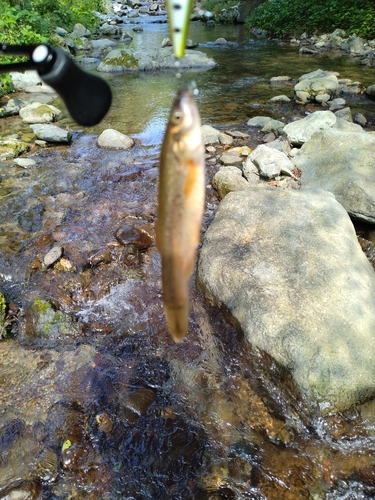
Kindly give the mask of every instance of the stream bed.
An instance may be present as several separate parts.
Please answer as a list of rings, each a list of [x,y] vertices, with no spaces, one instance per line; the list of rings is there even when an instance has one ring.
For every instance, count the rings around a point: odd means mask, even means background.
[[[28,153],[37,165],[26,170],[9,161],[0,162],[0,288],[15,319],[11,335],[1,340],[0,361],[0,499],[208,500],[231,499],[276,500],[355,500],[375,498],[375,403],[371,401],[346,413],[323,417],[304,402],[286,371],[263,353],[248,347],[226,311],[213,308],[195,287],[195,275],[191,280],[191,318],[186,340],[175,345],[168,332],[162,308],[160,259],[154,244],[154,227],[157,211],[158,156],[170,106],[178,87],[193,80],[199,91],[197,99],[203,122],[225,131],[234,129],[249,133],[249,137],[235,139],[235,145],[253,147],[261,141],[261,134],[245,126],[249,118],[261,114],[288,121],[318,107],[267,103],[276,94],[293,95],[293,85],[270,85],[270,77],[288,74],[296,81],[300,75],[319,68],[337,72],[366,86],[375,82],[375,69],[365,69],[341,55],[299,56],[298,49],[275,41],[251,39],[243,25],[209,27],[192,22],[190,37],[219,64],[211,70],[185,72],[179,80],[173,72],[105,76],[114,92],[114,104],[102,124],[82,131],[65,112],[59,125],[73,129],[72,145],[37,148]],[[138,140],[132,151],[103,150],[97,146],[97,135],[106,128],[114,128]],[[134,43],[159,44],[169,31],[166,23],[144,22],[144,33],[136,33]],[[207,163],[207,201],[201,238],[212,220],[219,200],[210,182],[217,166]],[[346,98],[353,111],[363,112],[372,128],[375,119],[374,104],[362,95]],[[0,135],[30,132],[18,117],[1,121]],[[46,254],[57,245],[64,254],[58,262],[46,268],[42,263]],[[128,232],[143,235],[147,243],[135,250],[125,244]],[[220,35],[230,42],[223,47],[213,43]],[[361,231],[362,240],[372,242],[367,229]],[[64,110],[62,102],[57,98],[52,103]]]

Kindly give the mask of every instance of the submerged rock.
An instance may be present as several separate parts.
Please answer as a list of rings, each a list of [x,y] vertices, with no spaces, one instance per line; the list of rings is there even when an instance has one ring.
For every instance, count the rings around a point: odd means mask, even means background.
[[[303,394],[321,405],[321,409],[340,411],[375,394],[375,339],[373,334],[375,327],[375,273],[360,248],[352,223],[346,212],[330,193],[322,190],[286,190],[268,187],[250,187],[244,190],[229,193],[220,204],[214,220],[207,231],[199,259],[198,270],[199,285],[209,299],[217,304],[224,304],[237,320],[247,340],[254,346],[268,353],[289,370]]]

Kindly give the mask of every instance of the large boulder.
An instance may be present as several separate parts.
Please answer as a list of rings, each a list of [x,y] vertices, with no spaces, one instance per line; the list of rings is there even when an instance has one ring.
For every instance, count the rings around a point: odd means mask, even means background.
[[[302,187],[311,188],[319,187],[331,192],[335,195],[336,199],[340,202],[351,216],[375,224],[375,133],[362,132],[344,132],[334,129],[330,129],[316,134],[307,142],[301,148],[294,157],[294,163],[302,170]]]
[[[289,123],[284,127],[282,132],[291,143],[297,146],[299,146],[310,140],[315,133],[334,128],[344,131],[350,132],[362,132],[363,130],[361,126],[342,119],[330,111],[316,111],[302,119]]]
[[[321,411],[340,411],[375,395],[375,273],[362,251],[349,216],[332,194],[322,190],[297,190],[255,186],[243,190],[229,193],[220,204],[214,220],[206,233],[198,264],[198,282],[201,289],[213,303],[225,306],[237,321],[247,341],[259,349],[265,351],[290,372],[305,398],[320,405]]]
[[[19,113],[23,121],[23,122],[31,124],[40,123],[46,123],[56,121],[61,117],[62,113],[59,109],[52,105],[40,103],[41,102],[33,102],[25,106],[20,109]]]

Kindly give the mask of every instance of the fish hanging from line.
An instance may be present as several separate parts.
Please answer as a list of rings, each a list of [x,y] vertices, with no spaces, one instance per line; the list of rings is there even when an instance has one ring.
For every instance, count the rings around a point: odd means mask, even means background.
[[[204,209],[205,197],[205,160],[199,112],[192,93],[186,90],[179,90],[171,111],[161,150],[158,204],[158,216],[156,224],[156,244],[162,260],[162,280],[163,304],[169,330],[175,342],[181,342],[186,335],[189,315],[189,280],[195,265],[196,253],[200,238],[200,231]]]
[[[193,0],[166,0],[170,32],[174,55],[178,58],[184,57],[186,42],[190,21],[193,5]]]

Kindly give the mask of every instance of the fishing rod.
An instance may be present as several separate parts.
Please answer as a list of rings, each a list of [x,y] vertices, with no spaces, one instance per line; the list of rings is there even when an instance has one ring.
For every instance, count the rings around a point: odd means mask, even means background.
[[[43,81],[54,89],[62,98],[71,116],[80,126],[92,126],[100,122],[109,110],[112,100],[112,92],[107,82],[99,77],[80,69],[73,61],[68,54],[58,47],[52,47],[46,44],[30,45],[16,45],[0,44],[0,54],[24,55],[29,57],[27,61],[15,63],[0,64],[0,73],[5,73],[13,71],[36,70]]]

